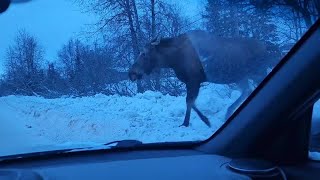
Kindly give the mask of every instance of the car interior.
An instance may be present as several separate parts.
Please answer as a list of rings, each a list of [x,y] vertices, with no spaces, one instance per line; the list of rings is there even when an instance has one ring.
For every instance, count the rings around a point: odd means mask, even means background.
[[[53,151],[49,153],[34,153],[27,156],[5,156],[0,159],[0,180],[41,179],[124,179],[128,178],[137,179],[253,179],[320,179],[320,161],[309,159],[309,150],[320,151],[318,147],[311,147],[310,141],[317,141],[311,135],[313,105],[320,98],[320,20],[318,20],[283,58],[280,62],[268,75],[232,115],[222,127],[207,140],[199,142],[155,143],[145,144],[133,141],[120,143],[115,147],[104,149],[85,151]]]

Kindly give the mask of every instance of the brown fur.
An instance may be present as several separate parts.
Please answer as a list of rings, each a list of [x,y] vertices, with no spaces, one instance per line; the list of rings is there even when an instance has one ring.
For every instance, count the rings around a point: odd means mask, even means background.
[[[190,114],[191,108],[195,110],[203,122],[210,126],[209,119],[199,111],[194,103],[198,95],[201,82],[210,82],[218,84],[228,84],[233,83],[237,84],[242,91],[242,95],[229,107],[226,116],[228,116],[234,109],[250,92],[248,83],[248,79],[262,73],[266,70],[264,66],[263,61],[267,54],[266,48],[262,43],[252,39],[236,38],[231,39],[214,36],[204,31],[195,30],[172,38],[165,38],[152,41],[146,48],[139,57],[136,62],[129,71],[129,76],[131,80],[142,78],[143,72],[149,74],[155,68],[169,68],[173,69],[178,79],[185,83],[187,88],[187,95],[186,99],[187,107],[184,123],[181,125],[188,126],[189,124]]]

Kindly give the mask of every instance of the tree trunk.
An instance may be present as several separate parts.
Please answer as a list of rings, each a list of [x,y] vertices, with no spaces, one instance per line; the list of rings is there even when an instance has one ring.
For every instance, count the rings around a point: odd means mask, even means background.
[[[306,25],[308,28],[311,27],[312,23],[312,19],[309,7],[310,5],[311,7],[310,0],[303,0],[303,9],[302,7],[303,12],[302,13],[304,17],[306,24]],[[302,1],[301,2],[302,4]]]
[[[156,31],[155,16],[155,0],[151,0],[151,35],[153,39],[156,35]],[[156,91],[160,91],[160,78],[161,74],[160,74],[161,72],[159,68],[156,72],[155,77],[155,89]]]
[[[285,0],[286,5],[292,8],[296,11],[300,13],[302,16],[305,22],[305,24],[308,28],[309,27],[313,24],[312,23],[311,15],[308,9],[308,2],[310,1],[304,0],[303,2],[301,1],[295,1],[289,0]]]
[[[229,3],[231,7],[230,11],[232,18],[234,22],[233,23],[233,28],[235,29],[231,30],[234,32],[232,32],[232,36],[237,37],[241,36],[240,35],[239,28],[239,19],[237,14],[238,12],[237,3],[235,3],[231,1]]]
[[[141,41],[142,37],[142,33],[141,31],[139,17],[137,9],[135,0],[131,0],[132,5],[134,10],[134,14],[136,26],[136,28],[138,39],[139,40]],[[140,46],[142,45],[138,43],[139,48]]]
[[[138,42],[137,35],[136,31],[134,27],[132,11],[131,12],[130,4],[129,0],[124,1],[126,2],[126,12],[128,19],[130,32],[131,40],[134,56],[135,60],[138,57],[139,53]]]
[[[151,35],[153,39],[155,36],[155,29],[156,31],[155,27],[156,29],[155,24],[155,1],[153,0],[151,0]]]
[[[305,23],[307,27],[307,28],[311,27],[312,23],[311,17],[310,13],[309,13],[305,11],[305,12],[302,13]]]
[[[129,0],[125,0],[125,10],[128,18],[130,33],[132,46],[134,57],[134,61],[136,61],[138,57],[139,53],[139,48],[138,43],[137,34],[135,30],[133,20],[132,13],[130,5],[130,1]],[[140,81],[137,81],[137,89],[138,93],[142,93],[143,91],[143,89]]]
[[[294,29],[295,37],[294,36],[295,40],[298,40],[300,36],[299,28],[300,28],[298,24],[298,21],[300,21],[299,14],[298,12],[297,12],[293,9],[292,8],[293,20]]]
[[[314,4],[314,8],[316,9],[316,14],[317,18],[320,18],[320,0],[313,0]]]

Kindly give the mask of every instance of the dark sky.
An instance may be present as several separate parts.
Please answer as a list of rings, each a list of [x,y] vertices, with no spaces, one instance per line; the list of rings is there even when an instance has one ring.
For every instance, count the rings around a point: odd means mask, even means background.
[[[76,4],[72,4],[72,0],[34,0],[29,3],[13,5],[4,14],[0,14],[0,26],[3,27],[0,32],[0,74],[3,74],[3,61],[7,47],[12,43],[18,29],[23,28],[32,34],[34,34],[39,40],[41,45],[45,48],[46,54],[45,56],[46,60],[53,61],[56,59],[58,49],[72,37],[79,35],[80,30],[86,24],[94,22],[94,18],[80,12],[80,8]],[[192,17],[194,17],[199,14],[199,9],[202,6],[198,3],[204,0],[180,0],[172,1],[172,0],[168,2],[178,3],[186,14]]]

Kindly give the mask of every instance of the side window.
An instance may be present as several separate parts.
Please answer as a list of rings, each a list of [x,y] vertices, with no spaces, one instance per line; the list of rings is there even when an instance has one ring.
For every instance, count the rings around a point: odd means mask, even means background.
[[[309,155],[311,159],[316,160],[320,160],[320,100],[319,100],[314,104],[313,109],[312,122],[311,127],[310,140]]]

